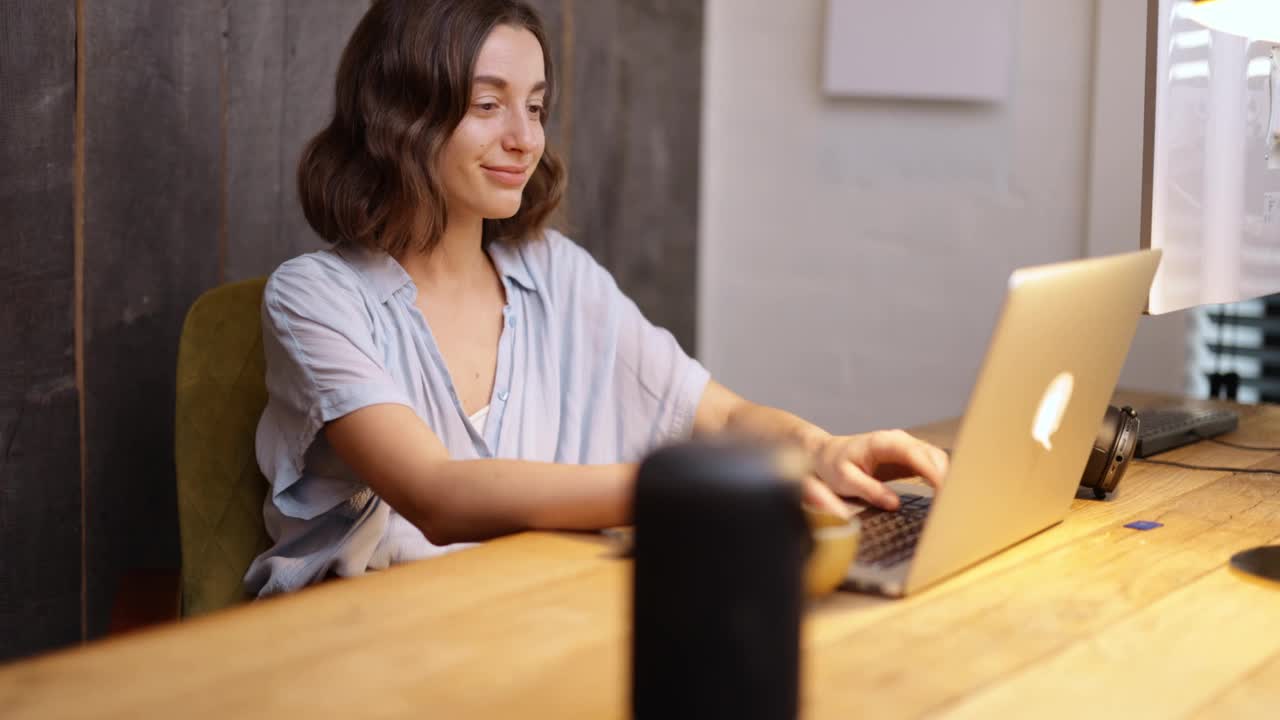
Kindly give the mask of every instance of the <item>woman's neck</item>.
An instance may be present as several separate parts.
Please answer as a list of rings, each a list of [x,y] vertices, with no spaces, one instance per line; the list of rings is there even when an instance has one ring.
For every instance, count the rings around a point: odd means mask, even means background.
[[[427,253],[412,251],[397,259],[420,290],[437,289],[448,292],[491,283],[495,272],[491,262],[483,247],[483,220],[478,218],[468,222],[451,222],[434,249]]]

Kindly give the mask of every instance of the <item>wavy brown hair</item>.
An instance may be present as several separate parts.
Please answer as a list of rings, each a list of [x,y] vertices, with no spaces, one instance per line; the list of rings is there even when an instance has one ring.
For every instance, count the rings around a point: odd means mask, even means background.
[[[430,252],[438,243],[447,223],[448,209],[435,170],[439,154],[469,109],[475,60],[492,29],[504,24],[532,32],[542,47],[547,88],[543,123],[553,100],[553,66],[543,25],[536,11],[521,0],[378,0],[361,20],[343,52],[337,74],[335,111],[331,123],[306,145],[298,171],[299,194],[305,217],[316,232],[330,243],[352,243],[383,250],[397,257],[409,251]],[[547,148],[523,191],[520,209],[510,218],[484,221],[484,240],[516,244],[534,239],[560,202],[565,184],[564,166]]]

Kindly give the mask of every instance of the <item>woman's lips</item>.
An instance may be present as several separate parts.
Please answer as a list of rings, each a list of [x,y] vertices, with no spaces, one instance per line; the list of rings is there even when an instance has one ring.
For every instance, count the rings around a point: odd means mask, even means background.
[[[509,166],[482,166],[483,169],[490,178],[499,184],[510,187],[519,187],[524,185],[526,180],[526,171],[524,168]]]

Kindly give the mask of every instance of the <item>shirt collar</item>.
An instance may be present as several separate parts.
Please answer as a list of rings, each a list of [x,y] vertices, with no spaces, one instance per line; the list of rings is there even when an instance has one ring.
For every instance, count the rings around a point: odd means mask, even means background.
[[[489,254],[496,268],[501,275],[513,281],[524,289],[530,291],[536,291],[537,287],[529,270],[523,254],[518,248],[497,242],[489,244],[488,249]]]
[[[373,288],[380,302],[384,303],[401,288],[412,283],[411,278],[399,263],[386,252],[352,244],[343,244],[336,247],[335,251],[359,272]]]
[[[334,248],[336,252],[363,275],[374,289],[380,302],[384,303],[401,288],[413,282],[400,263],[384,251],[371,249],[358,245],[344,244]],[[517,248],[494,242],[487,249],[498,273],[528,291],[536,291],[537,287],[522,255]]]

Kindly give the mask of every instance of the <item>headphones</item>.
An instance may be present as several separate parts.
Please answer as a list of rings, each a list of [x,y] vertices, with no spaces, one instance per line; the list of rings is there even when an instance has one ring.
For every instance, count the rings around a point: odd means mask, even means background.
[[[1135,410],[1128,406],[1119,408],[1109,405],[1091,450],[1080,485],[1092,489],[1096,498],[1104,499],[1107,494],[1114,491],[1133,457],[1137,444],[1140,421]]]

